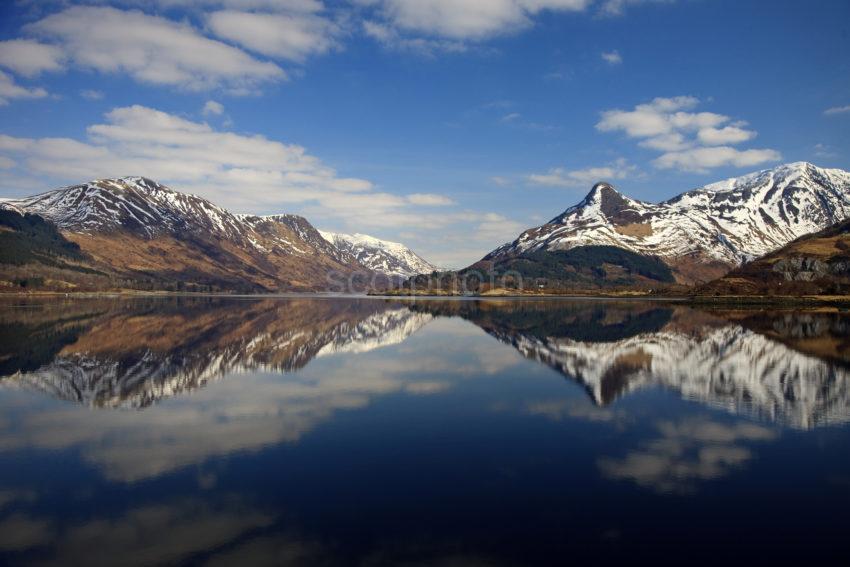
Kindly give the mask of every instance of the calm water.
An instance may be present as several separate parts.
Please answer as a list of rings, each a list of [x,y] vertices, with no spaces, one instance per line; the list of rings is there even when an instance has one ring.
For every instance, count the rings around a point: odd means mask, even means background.
[[[580,301],[388,301],[377,299],[193,299],[3,301],[0,305],[0,563],[84,565],[442,564],[502,565],[620,560],[668,563],[800,561],[836,562],[846,557],[846,518],[850,503],[850,339],[850,314],[835,311],[766,313],[757,311],[702,312],[661,303]]]

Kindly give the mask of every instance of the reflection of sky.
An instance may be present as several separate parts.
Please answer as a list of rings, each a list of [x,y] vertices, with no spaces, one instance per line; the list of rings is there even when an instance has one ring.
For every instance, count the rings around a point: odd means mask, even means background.
[[[46,563],[109,564],[117,554],[132,556],[139,564],[192,560],[213,564],[263,564],[335,562],[334,537],[358,524],[355,538],[416,523],[420,506],[430,511],[429,522],[446,524],[445,531],[424,542],[414,528],[376,543],[378,559],[425,555],[462,563],[497,561],[445,538],[452,529],[462,541],[464,522],[495,526],[511,515],[558,521],[569,510],[571,526],[596,505],[600,515],[621,513],[619,499],[644,503],[661,495],[698,499],[710,486],[730,482],[739,490],[759,481],[764,458],[781,465],[789,458],[789,442],[802,454],[847,448],[844,430],[779,433],[778,429],[713,410],[661,390],[643,390],[599,408],[579,385],[458,318],[436,318],[406,338],[374,349],[328,351],[297,372],[235,374],[139,411],[92,410],[12,386],[0,389],[0,556],[39,552]],[[592,541],[606,541],[626,528],[592,515],[584,519]],[[850,465],[835,460],[835,474],[850,476]],[[29,473],[43,462],[52,465],[49,476]],[[813,470],[810,485],[819,486]]]
[[[31,447],[53,450],[77,448],[86,460],[98,466],[109,479],[129,482],[155,476],[213,457],[244,451],[254,451],[280,442],[295,442],[340,411],[366,408],[374,398],[391,394],[422,395],[437,394],[450,388],[454,381],[470,376],[496,373],[522,360],[514,351],[495,346],[481,333],[461,350],[452,340],[452,330],[460,327],[463,334],[468,323],[445,319],[435,323],[406,344],[387,347],[381,351],[320,357],[300,373],[236,375],[144,411],[89,411],[72,405],[47,403],[28,393],[7,391],[0,402],[6,405],[0,425],[0,449],[11,450]]]

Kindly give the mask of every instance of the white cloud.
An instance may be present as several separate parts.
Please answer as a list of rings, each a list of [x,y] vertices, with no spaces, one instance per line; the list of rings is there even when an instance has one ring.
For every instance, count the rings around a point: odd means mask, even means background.
[[[314,14],[296,13],[273,14],[224,10],[215,12],[208,16],[207,23],[209,27],[217,36],[234,42],[250,50],[269,56],[303,62],[309,55],[325,53],[336,45],[336,38],[341,31],[338,25],[327,19]]]
[[[654,160],[654,165],[661,169],[675,168],[683,171],[698,172],[705,172],[710,169],[724,166],[747,167],[773,161],[781,160],[781,153],[771,149],[752,149],[743,151],[727,146],[719,146],[717,147],[704,147],[675,152],[669,152]]]
[[[398,51],[415,53],[427,56],[432,56],[437,53],[458,53],[466,51],[467,47],[463,42],[441,39],[412,38],[402,36],[395,28],[381,23],[367,20],[363,22],[363,29],[365,34],[375,40],[386,48]]]
[[[630,138],[640,139],[639,146],[665,153],[652,162],[661,169],[674,168],[686,171],[706,171],[712,168],[732,165],[738,167],[744,167],[781,159],[779,152],[771,149],[754,149],[741,151],[730,147],[756,138],[757,132],[743,128],[747,123],[740,121],[732,122],[730,116],[709,112],[692,112],[701,102],[693,96],[680,96],[671,98],[657,98],[648,103],[638,105],[631,110],[614,109],[602,112],[596,128],[604,132],[620,131]]]
[[[675,129],[673,122],[673,113],[695,107],[699,101],[695,97],[685,96],[670,98],[656,98],[650,103],[638,105],[632,111],[616,110],[610,110],[602,112],[602,117],[595,127],[601,131],[612,131],[623,130],[629,137],[642,138],[672,133]]]
[[[602,52],[601,57],[604,61],[612,65],[618,65],[622,63],[622,58],[618,50],[614,50],[609,52]]]
[[[736,144],[751,140],[756,136],[755,132],[743,129],[737,126],[727,126],[720,129],[712,127],[704,128],[699,130],[697,136],[699,141],[705,145],[711,146],[729,144]]]
[[[428,206],[446,206],[454,204],[454,201],[444,195],[425,193],[416,193],[414,194],[410,194],[407,198],[409,202],[415,205]]]
[[[25,32],[56,43],[75,65],[108,73],[124,72],[141,82],[175,86],[191,90],[198,90],[221,87],[236,93],[254,92],[261,83],[286,79],[286,73],[274,63],[257,60],[238,48],[205,37],[189,24],[177,23],[161,17],[151,16],[138,11],[124,11],[108,7],[77,6],[49,16],[25,27]]]
[[[29,77],[35,76],[45,71],[58,71],[63,69],[63,54],[59,48],[32,40],[24,39],[16,39],[0,42],[0,66],[5,67],[21,75]]]
[[[824,111],[824,115],[834,115],[839,114],[850,113],[850,105],[845,105],[847,106],[833,107],[828,109]]]
[[[532,25],[532,17],[545,10],[554,11],[583,11],[592,0],[358,0],[359,4],[377,8],[377,14],[389,26],[398,30],[461,41],[475,41],[498,35],[513,33]]]
[[[545,186],[571,188],[579,188],[588,187],[600,181],[609,181],[625,179],[637,173],[637,168],[629,163],[624,159],[620,158],[607,166],[573,170],[568,170],[561,168],[554,168],[545,173],[529,175],[527,179],[532,184]]]
[[[324,7],[321,0],[124,0],[125,3],[147,6],[153,3],[165,8],[173,7],[190,8],[228,8],[244,10],[290,11],[311,12],[321,11]]]
[[[28,88],[17,84],[12,76],[0,71],[0,106],[7,105],[10,99],[34,99],[46,97],[48,93],[42,88]]]
[[[452,235],[481,247],[466,259],[469,264],[506,239],[514,237],[522,228],[519,224],[494,213],[460,210],[450,197],[434,193],[395,194],[379,190],[369,180],[342,176],[301,146],[275,141],[259,135],[245,135],[217,130],[213,126],[143,106],[113,108],[102,122],[88,127],[86,141],[67,138],[21,138],[0,134],[0,161],[9,166],[0,177],[0,194],[17,194],[21,187],[38,187],[33,192],[96,178],[143,175],[167,184],[178,190],[194,193],[237,212],[260,213],[300,212],[318,226],[340,225],[340,231],[379,231],[378,236],[393,239],[399,230],[414,227],[422,234],[420,242],[405,242],[438,261],[442,255],[430,248],[435,232],[446,237]]]
[[[80,91],[80,96],[87,100],[100,100],[104,98],[104,93],[101,91],[89,89],[85,89]]]
[[[208,100],[205,104],[202,110],[202,114],[205,116],[214,115],[221,115],[224,111],[224,107],[221,103],[212,100]]]

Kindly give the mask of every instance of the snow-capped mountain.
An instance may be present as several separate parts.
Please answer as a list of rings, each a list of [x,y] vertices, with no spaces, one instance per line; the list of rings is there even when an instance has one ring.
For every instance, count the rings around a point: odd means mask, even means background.
[[[801,236],[821,230],[850,216],[850,172],[836,169],[822,169],[803,161],[723,181],[690,191],[658,204],[642,202],[624,196],[607,183],[598,183],[583,200],[546,224],[526,231],[518,239],[491,252],[483,260],[492,261],[540,250],[562,250],[585,245],[611,245],[638,253],[659,256],[673,268],[682,282],[701,278],[700,271],[713,264],[716,269],[729,268],[768,253]]]
[[[27,212],[37,214],[51,221],[61,230],[79,233],[104,233],[119,230],[124,230],[151,238],[164,233],[173,233],[181,231],[203,231],[225,238],[239,238],[244,232],[243,222],[235,215],[197,196],[180,193],[144,177],[127,177],[119,179],[104,179],[58,189],[30,197],[9,201],[5,203]]]
[[[428,274],[439,269],[423,259],[403,244],[378,239],[374,237],[361,234],[350,235],[321,231],[321,235],[337,249],[341,258],[353,258],[370,270],[391,276],[406,278],[421,274]]]
[[[327,289],[332,274],[361,274],[372,271],[389,277],[410,273],[422,266],[432,267],[400,244],[360,239],[357,245],[342,238],[331,243],[303,217],[287,214],[264,216],[234,214],[200,197],[179,192],[144,177],[127,177],[119,179],[104,179],[62,188],[28,198],[4,201],[0,207],[39,215],[54,223],[66,237],[76,243],[95,262],[94,269],[125,281],[144,280],[145,285],[160,286],[164,282],[188,282],[215,289],[232,289],[266,291]]]

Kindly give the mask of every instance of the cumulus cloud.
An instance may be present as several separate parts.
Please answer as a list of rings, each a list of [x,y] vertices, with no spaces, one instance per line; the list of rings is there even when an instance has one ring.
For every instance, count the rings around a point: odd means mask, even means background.
[[[18,85],[13,77],[0,70],[0,106],[8,104],[10,99],[32,99],[43,98],[47,96],[47,91],[42,88],[30,88]]]
[[[626,159],[621,158],[606,166],[572,170],[567,170],[563,168],[553,168],[544,173],[529,175],[527,179],[532,184],[552,187],[579,188],[587,187],[601,181],[609,181],[626,179],[637,172],[636,166],[629,164]]]
[[[37,41],[25,39],[16,39],[0,42],[0,65],[26,77],[32,77],[46,71],[58,71],[63,69],[63,55],[61,50],[55,46],[44,44]]]
[[[224,10],[214,12],[208,16],[207,23],[212,32],[218,36],[238,44],[252,51],[269,56],[301,62],[311,55],[325,53],[336,45],[336,38],[341,31],[338,25],[327,19],[311,13],[263,13]]]
[[[347,230],[362,231],[369,229],[397,230],[404,226],[423,230],[418,248],[439,261],[439,255],[428,249],[435,231],[457,235],[467,242],[474,241],[481,247],[466,259],[471,262],[491,248],[518,233],[523,228],[517,223],[494,213],[459,210],[450,198],[436,193],[417,192],[405,195],[378,190],[370,180],[342,176],[301,146],[270,139],[260,135],[238,134],[219,130],[208,124],[191,120],[148,107],[136,106],[115,108],[105,115],[105,121],[87,127],[87,139],[57,138],[26,138],[0,135],[0,162],[9,166],[0,177],[0,192],[18,192],[20,187],[38,187],[42,190],[91,179],[136,175],[148,176],[182,191],[192,192],[237,212],[261,213],[300,212],[320,226],[344,225]],[[433,211],[436,206],[447,210]]]
[[[77,66],[107,73],[124,72],[141,82],[174,86],[190,90],[198,90],[222,87],[238,94],[254,92],[259,84],[286,79],[286,74],[279,66],[271,62],[258,60],[238,48],[207,38],[189,24],[177,23],[162,17],[148,15],[136,10],[126,11],[108,7],[76,6],[48,16],[24,27],[25,32],[52,42]]]
[[[703,128],[698,131],[697,136],[698,140],[705,145],[713,146],[727,144],[736,144],[751,140],[756,136],[755,132],[744,129],[738,126],[727,126],[719,129],[712,127]]]
[[[80,141],[68,138],[43,138],[35,139],[0,136],[0,153],[19,154],[30,172],[66,181],[78,181],[95,177],[111,177],[133,174],[143,174],[193,191],[226,205],[244,206],[249,203],[270,206],[307,201],[330,199],[343,194],[372,191],[372,184],[366,180],[343,178],[299,145],[282,143],[257,135],[243,135],[218,131],[210,126],[151,108],[136,105],[114,109],[105,115],[105,122],[87,127],[88,141]]]
[[[775,150],[767,149],[752,149],[743,151],[727,146],[695,148],[683,151],[665,153],[653,162],[659,169],[668,169],[675,168],[683,171],[698,172],[704,172],[710,169],[725,166],[745,167],[754,166],[762,163],[781,160],[781,154]]]
[[[475,41],[499,35],[514,33],[532,25],[534,16],[544,11],[567,12],[583,11],[592,0],[490,0],[485,2],[480,0],[356,0],[359,4],[373,8],[376,16],[390,30],[432,36],[458,41]]]
[[[734,121],[728,116],[710,112],[697,112],[693,110],[701,103],[695,96],[679,96],[670,98],[657,98],[648,103],[640,104],[629,110],[615,109],[602,112],[596,127],[601,132],[623,132],[627,137],[637,139],[641,147],[665,152],[653,162],[658,168],[675,168],[686,171],[703,172],[713,168],[730,165],[744,167],[781,159],[781,155],[776,150],[764,149],[739,150],[730,146],[751,140],[757,136],[757,132],[745,128],[746,122]]]
[[[617,65],[622,63],[622,57],[617,50],[614,50],[609,52],[602,52],[601,57],[606,63],[613,65]]]

